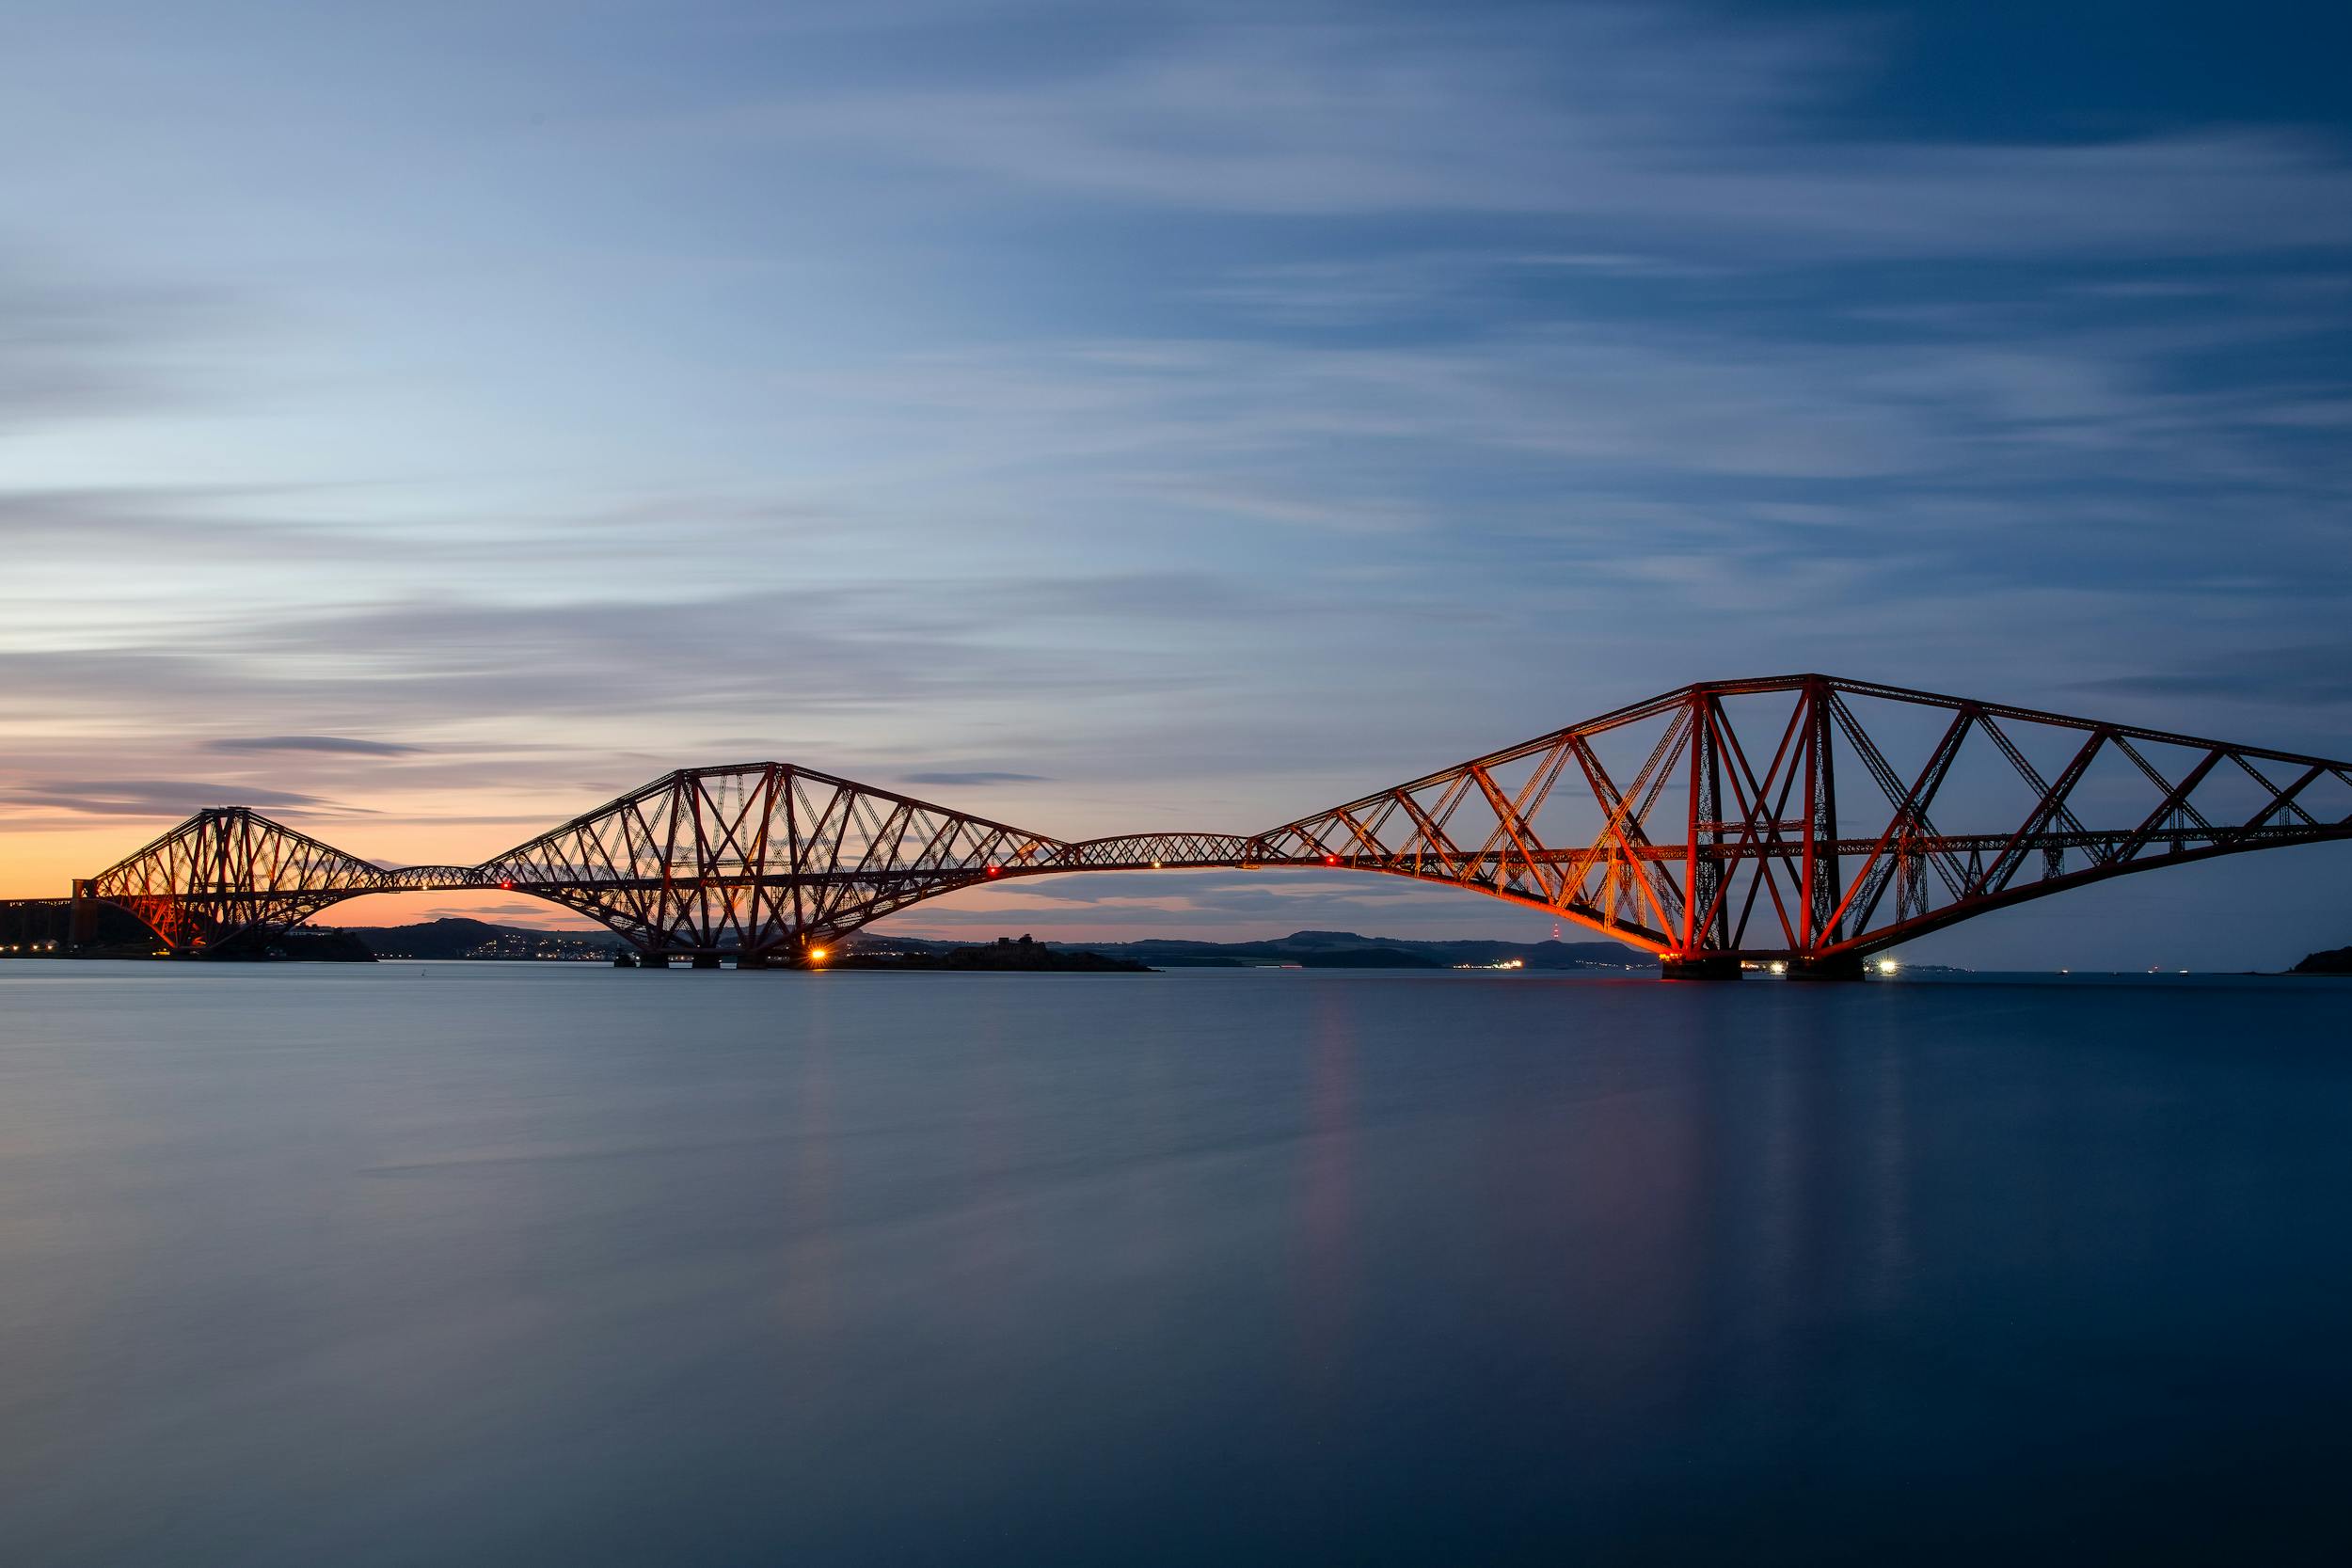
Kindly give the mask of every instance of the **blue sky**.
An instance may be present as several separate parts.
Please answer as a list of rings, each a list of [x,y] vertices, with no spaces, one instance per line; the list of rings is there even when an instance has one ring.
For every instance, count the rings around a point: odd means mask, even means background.
[[[1249,831],[1692,678],[1811,668],[2341,755],[2352,752],[2352,134],[2340,8],[2147,6],[35,6],[11,9],[0,72],[0,893],[102,863],[199,802],[245,799],[385,860],[481,855],[672,765],[777,755],[884,784],[998,774],[917,792],[1065,835],[1179,826]],[[2273,963],[2351,939],[2338,846],[2136,879],[1953,931],[1919,955],[1963,961]],[[1180,893],[1073,880],[918,910],[904,928],[1208,933],[1306,927],[1540,935],[1538,917],[1404,886],[1200,879]]]

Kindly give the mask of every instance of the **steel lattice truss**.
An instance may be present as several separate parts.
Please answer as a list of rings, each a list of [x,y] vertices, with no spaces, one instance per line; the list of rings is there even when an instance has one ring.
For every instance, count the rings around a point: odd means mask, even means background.
[[[803,768],[771,763],[675,771],[496,858],[483,868],[500,886],[532,894],[586,912],[648,952],[785,954],[820,943],[919,900],[1040,864],[1069,847],[1057,840]]]
[[[1094,839],[1063,845],[1050,862],[1029,868],[1037,871],[1136,870],[1254,865],[1258,841],[1238,836],[1194,832],[1170,832]]]
[[[1265,863],[1311,861],[1457,884],[1573,920],[1673,960],[1774,958],[1831,968],[1987,911],[2138,870],[2234,852],[2352,835],[2352,764],[1865,683],[1814,675],[1693,685],[1261,834]]]
[[[910,904],[994,879],[1083,871],[1298,866],[1373,871],[1462,887],[1577,922],[1662,957],[1673,973],[1716,973],[1745,960],[1786,959],[1803,973],[1856,973],[1864,956],[1984,911],[2139,870],[2261,848],[2352,837],[2352,764],[1825,676],[1697,684],[1250,836],[1169,832],[1067,842],[780,762],[672,772],[478,866],[378,867],[237,807],[206,810],[76,891],[130,908],[176,950],[217,952],[262,942],[340,899],[372,892],[500,886],[588,913],[648,954],[791,959]]]
[[[235,951],[266,942],[344,897],[412,888],[478,885],[464,867],[422,867],[398,873],[386,870],[239,806],[203,809],[168,832],[98,876],[77,884],[76,896],[110,901],[133,912],[176,951]]]

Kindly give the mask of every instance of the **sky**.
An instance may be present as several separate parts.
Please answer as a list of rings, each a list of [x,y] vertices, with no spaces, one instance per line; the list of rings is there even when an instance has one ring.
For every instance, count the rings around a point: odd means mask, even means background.
[[[674,766],[779,757],[1067,837],[1182,827],[1249,832],[1691,680],[1813,669],[2340,757],[2352,748],[2352,114],[2343,8],[2147,4],[1807,6],[721,4],[16,4],[0,29],[0,897],[57,894],[206,803],[245,803],[383,863],[476,861]],[[1955,927],[1912,956],[1978,965],[2272,966],[2352,939],[2342,844],[2137,877]],[[919,905],[888,927],[911,934],[1261,936],[1311,926],[1407,935],[1545,936],[1544,916],[1383,878],[1046,879]],[[562,925],[562,911],[488,895],[357,901],[329,918],[368,925],[439,912]]]

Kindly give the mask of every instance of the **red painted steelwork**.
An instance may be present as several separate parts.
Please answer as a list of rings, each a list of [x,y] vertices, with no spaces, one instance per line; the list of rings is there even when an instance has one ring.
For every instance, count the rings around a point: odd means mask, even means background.
[[[1692,685],[1256,834],[1162,833],[1067,842],[784,763],[679,769],[476,866],[377,867],[241,808],[208,809],[87,883],[87,894],[131,909],[178,953],[230,953],[255,948],[340,899],[372,892],[497,887],[552,900],[599,920],[647,955],[792,959],[909,905],[989,879],[1080,871],[1295,867],[1365,870],[1469,889],[1597,929],[1690,974],[1737,973],[1740,961],[1785,961],[1801,974],[1857,974],[1863,957],[1986,911],[2145,869],[2264,848],[2352,837],[2352,764],[1989,703],[1812,674]]]

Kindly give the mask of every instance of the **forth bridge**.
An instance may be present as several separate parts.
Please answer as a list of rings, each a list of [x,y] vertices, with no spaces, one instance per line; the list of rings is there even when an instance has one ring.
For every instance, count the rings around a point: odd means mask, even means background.
[[[587,915],[623,937],[644,967],[797,966],[858,928],[915,903],[993,881],[1046,875],[1200,869],[1362,871],[1446,885],[1543,911],[1655,956],[1668,978],[1736,978],[1744,964],[1774,964],[1793,978],[1859,979],[1870,955],[1979,915],[2122,876],[2243,852],[2352,837],[2352,763],[1819,674],[1696,683],[1255,833],[1160,832],[1065,840],[784,762],[674,770],[476,865],[379,866],[238,805],[207,808],[55,901],[82,941],[101,903],[129,911],[176,958],[248,958],[338,901],[376,893],[493,889],[531,895]]]

